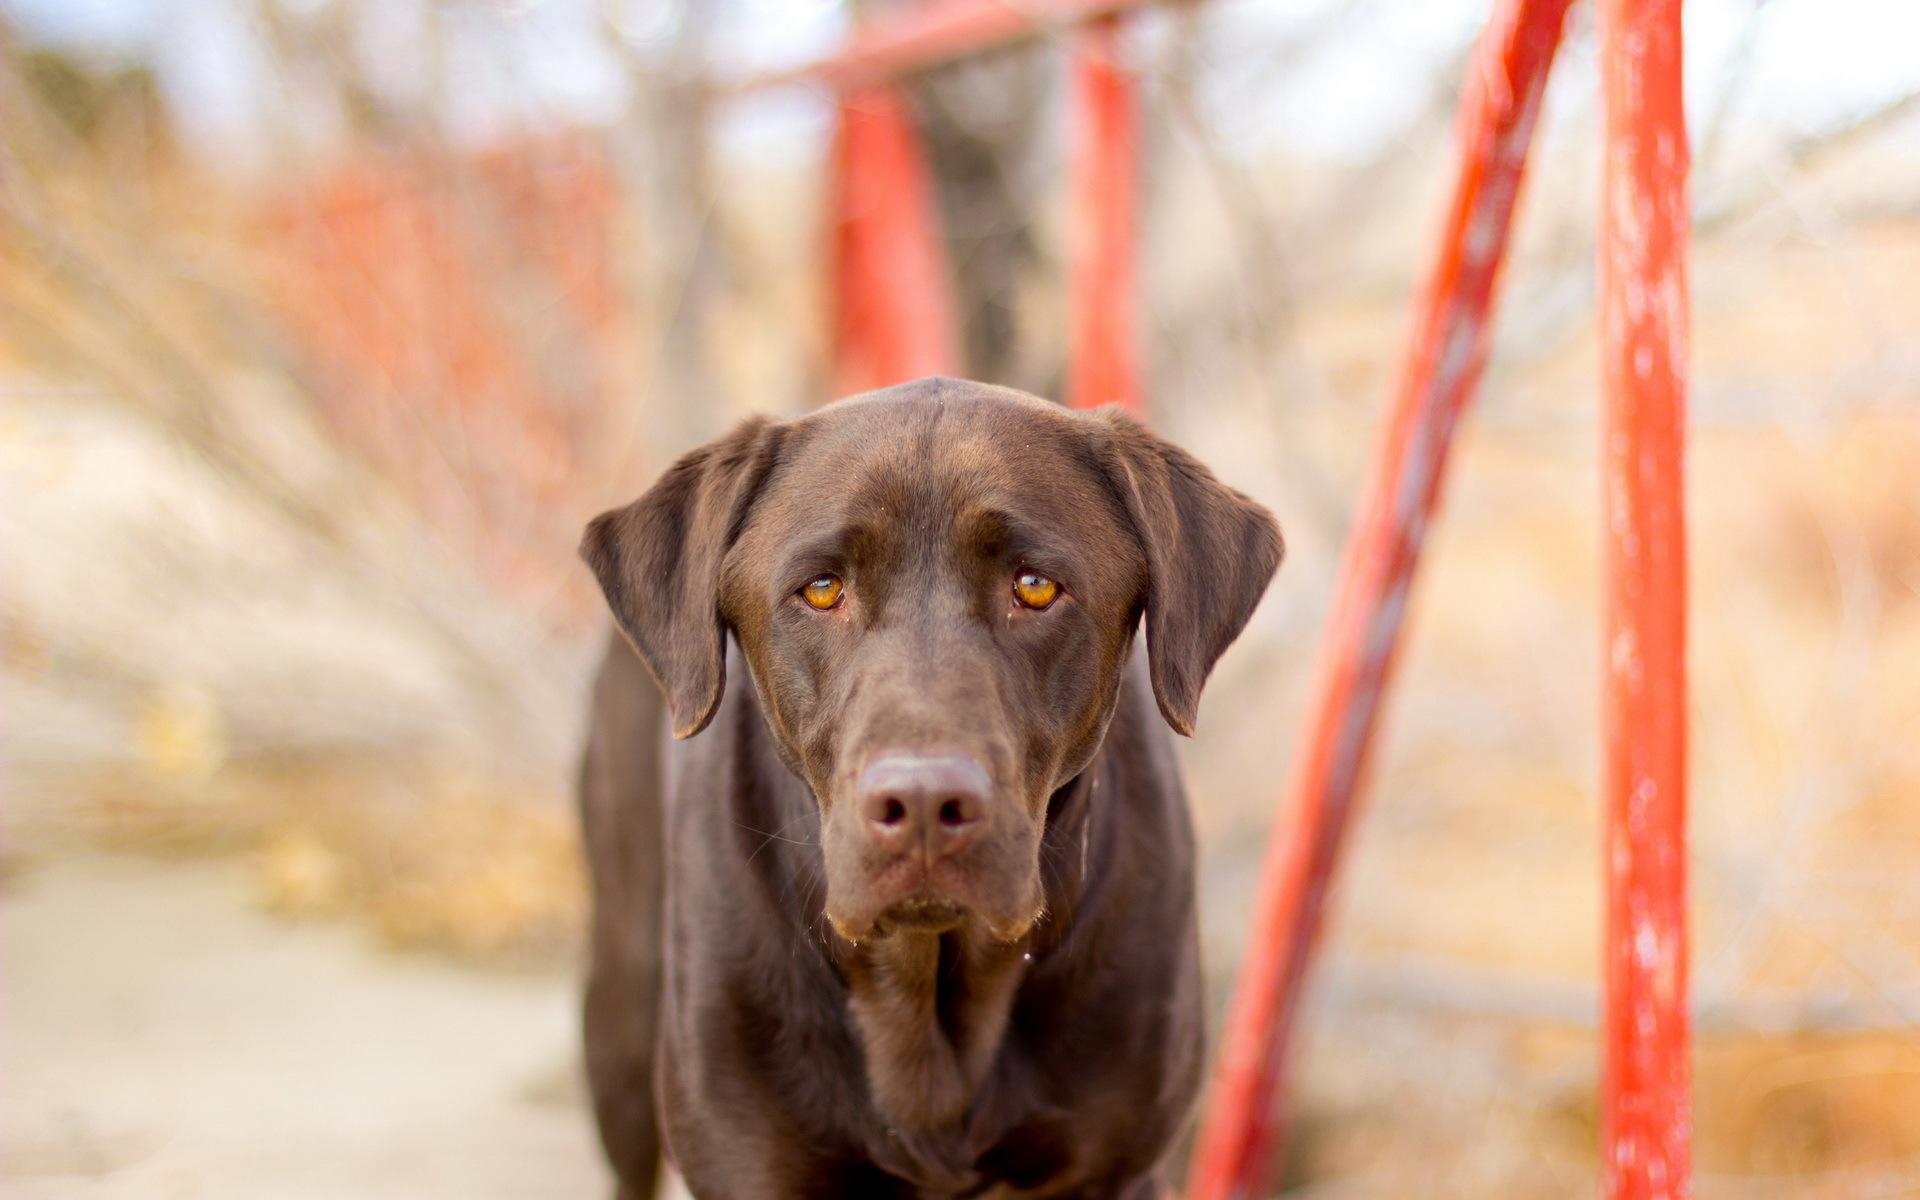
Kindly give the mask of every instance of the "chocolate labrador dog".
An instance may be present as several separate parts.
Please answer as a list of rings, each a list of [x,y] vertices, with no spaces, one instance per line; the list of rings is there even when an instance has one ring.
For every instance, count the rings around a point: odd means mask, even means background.
[[[934,378],[853,398],[785,423],[756,418],[679,461],[638,501],[593,520],[582,546],[621,630],[596,685],[581,796],[595,905],[584,1037],[601,1136],[627,1200],[652,1196],[662,1140],[696,1197],[1147,1197],[1198,1087],[1203,1039],[1190,824],[1167,727],[1190,734],[1203,682],[1262,596],[1283,552],[1275,521],[1193,459],[1115,410],[1079,414],[1011,390]],[[1147,669],[1131,652],[1144,617]]]

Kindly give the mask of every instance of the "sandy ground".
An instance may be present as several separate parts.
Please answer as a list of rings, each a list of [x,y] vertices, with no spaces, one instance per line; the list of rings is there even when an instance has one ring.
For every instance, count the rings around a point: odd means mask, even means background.
[[[563,974],[505,976],[378,950],[349,926],[286,924],[252,909],[240,865],[89,855],[40,863],[7,882],[0,912],[0,1191],[13,1200],[106,1200],[110,1198],[238,1200],[498,1200],[609,1195],[578,1072],[574,980]]]

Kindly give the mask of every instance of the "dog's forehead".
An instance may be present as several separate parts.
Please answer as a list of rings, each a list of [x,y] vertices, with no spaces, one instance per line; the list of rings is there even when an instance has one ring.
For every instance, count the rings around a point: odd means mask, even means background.
[[[1044,402],[1000,389],[952,385],[942,390],[911,390],[832,406],[795,423],[774,487],[788,499],[803,499],[817,511],[834,511],[848,518],[891,514],[896,519],[910,509],[926,505],[954,515],[971,507],[1014,507],[1041,519],[1100,506],[1105,487],[1086,419]]]

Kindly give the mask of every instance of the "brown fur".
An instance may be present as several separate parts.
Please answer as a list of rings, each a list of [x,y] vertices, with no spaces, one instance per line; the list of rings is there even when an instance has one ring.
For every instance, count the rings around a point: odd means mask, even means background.
[[[696,1196],[1146,1196],[1198,1084],[1201,1031],[1190,828],[1165,726],[1190,733],[1205,675],[1251,614],[1281,555],[1272,518],[1184,454],[1119,413],[1074,414],[1015,392],[949,380],[926,380],[843,402],[787,424],[756,419],[678,462],[640,501],[594,520],[582,545],[621,628],[597,687],[582,797],[596,908],[585,1034],[602,1135],[627,1197],[651,1195],[658,1125]],[[858,802],[862,765],[896,753],[963,755],[993,781],[974,833],[949,855],[902,855],[874,837]],[[1060,581],[1062,597],[1043,611],[1013,601],[1009,581],[1029,568]],[[796,597],[808,579],[828,570],[846,581],[842,603],[820,612]],[[1150,670],[1128,666],[1143,617]]]

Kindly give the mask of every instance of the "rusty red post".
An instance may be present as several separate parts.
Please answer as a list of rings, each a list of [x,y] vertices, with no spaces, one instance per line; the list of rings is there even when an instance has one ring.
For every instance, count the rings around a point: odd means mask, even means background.
[[[879,85],[850,90],[842,96],[833,158],[832,213],[833,354],[836,394],[862,391],[929,375],[958,373],[960,358],[950,281],[939,236],[931,182],[908,105],[896,87]]]
[[[1605,114],[1605,157],[1599,240],[1600,328],[1606,415],[1602,457],[1605,513],[1604,780],[1606,911],[1602,1155],[1609,1200],[1672,1200],[1690,1195],[1690,1044],[1686,910],[1686,779],[1687,757],[1686,571],[1683,458],[1688,336],[1689,150],[1683,109],[1681,0],[1602,0],[1598,7]]]
[[[1089,22],[1076,32],[1071,61],[1072,125],[1070,153],[1070,335],[1066,397],[1070,407],[1092,408],[1113,402],[1140,416],[1143,408],[1137,361],[1137,231],[1138,143],[1134,76],[1119,60],[1119,20],[1111,16]]]
[[[1313,699],[1278,824],[1270,840],[1256,902],[1253,933],[1223,1033],[1216,1073],[1187,1188],[1188,1200],[1240,1200],[1264,1194],[1271,1154],[1284,1138],[1292,1099],[1286,1078],[1288,1051],[1328,890],[1368,756],[1424,535],[1438,501],[1452,433],[1480,372],[1488,349],[1488,317],[1534,124],[1570,0],[1498,0],[1463,86],[1457,134],[1462,160],[1438,259],[1418,302],[1394,402],[1376,450],[1362,506],[1348,542]]]

